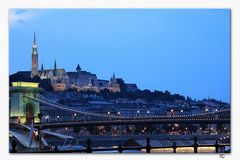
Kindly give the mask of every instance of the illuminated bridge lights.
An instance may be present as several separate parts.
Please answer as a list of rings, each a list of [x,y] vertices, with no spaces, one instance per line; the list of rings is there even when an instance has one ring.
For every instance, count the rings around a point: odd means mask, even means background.
[[[144,119],[144,121],[140,121],[141,122],[149,122],[153,121],[155,122],[160,121],[165,122],[170,121],[174,122],[175,121],[204,121],[225,120],[229,120],[231,119],[215,118],[200,118],[196,116],[207,115],[211,115],[217,113],[215,112],[210,112],[202,114],[186,115],[178,115],[172,116],[168,115],[160,116],[154,116],[156,115],[145,117],[138,117],[138,119],[132,120],[132,117],[116,116],[108,114],[100,114],[88,112],[84,112],[76,109],[73,109],[67,106],[53,103],[50,103],[48,100],[47,102],[42,100],[31,97],[27,95],[24,95],[27,97],[35,101],[37,101],[56,108],[62,109],[73,112],[76,114],[79,113],[81,114],[94,116],[110,118],[116,118],[120,122],[123,120],[127,122],[126,119],[130,120],[134,122],[139,122],[139,120]],[[223,110],[219,110],[216,112],[220,112],[229,111],[229,109],[225,109]],[[118,112],[118,115],[120,115],[120,112]],[[197,118],[194,118],[195,117]]]
[[[12,87],[16,87],[29,88],[38,88],[39,83],[31,82],[12,82]]]

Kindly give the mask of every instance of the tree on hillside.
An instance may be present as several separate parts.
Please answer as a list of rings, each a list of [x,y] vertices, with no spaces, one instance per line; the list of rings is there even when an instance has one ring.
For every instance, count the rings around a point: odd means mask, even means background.
[[[121,78],[117,78],[116,80],[120,87],[120,91],[123,93],[127,93],[127,88],[125,83],[123,79]]]
[[[32,82],[33,80],[29,77],[23,76],[25,75],[18,73],[16,73],[9,76],[9,84],[11,87],[11,83],[14,82],[20,81],[27,82]]]
[[[45,91],[52,92],[53,90],[53,88],[51,84],[51,80],[49,79],[42,79],[44,80],[40,80],[39,87],[43,88]]]
[[[32,79],[33,83],[34,82],[40,83],[41,80],[39,76],[34,76]]]

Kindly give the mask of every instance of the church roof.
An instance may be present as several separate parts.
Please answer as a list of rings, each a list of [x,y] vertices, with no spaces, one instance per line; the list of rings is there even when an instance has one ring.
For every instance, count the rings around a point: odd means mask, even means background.
[[[57,72],[65,72],[65,69],[56,69]],[[44,71],[48,72],[56,70],[54,69],[44,69]]]
[[[78,64],[76,68],[76,71],[81,71],[81,68],[79,64]]]
[[[109,82],[109,80],[98,79],[95,81],[100,82]]]
[[[51,73],[56,72],[56,75],[60,75],[65,76],[66,75],[67,77],[66,71],[65,73],[65,69],[47,69],[43,70],[43,72],[41,71],[38,72],[42,75],[40,76],[45,76],[49,74],[53,74]]]
[[[81,71],[77,72],[68,72],[66,73],[70,76],[72,76],[77,75],[75,76],[80,75],[88,75],[91,76],[89,75],[94,76],[96,77],[96,74],[92,74],[91,72],[84,71]]]

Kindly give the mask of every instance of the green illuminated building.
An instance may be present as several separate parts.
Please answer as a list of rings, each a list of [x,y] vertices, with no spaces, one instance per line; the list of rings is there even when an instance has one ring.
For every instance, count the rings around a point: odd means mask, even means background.
[[[34,119],[34,122],[39,122],[39,119],[37,118],[37,114],[40,113],[40,109],[39,102],[34,101],[26,96],[32,97],[38,99],[40,91],[42,90],[39,88],[38,87],[38,83],[28,82],[12,82],[12,86],[10,89],[10,107],[9,111],[10,115],[10,121],[13,121],[19,123],[31,123],[31,120]]]

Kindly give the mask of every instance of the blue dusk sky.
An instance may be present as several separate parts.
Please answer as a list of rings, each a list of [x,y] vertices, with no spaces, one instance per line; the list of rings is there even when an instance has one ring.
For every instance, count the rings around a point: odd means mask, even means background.
[[[168,90],[172,93],[177,93],[197,99],[201,99],[210,97],[230,103],[230,10],[226,9],[113,9],[78,9],[72,10],[68,9],[45,9],[22,10],[10,9],[9,14],[10,75],[18,71],[31,70],[31,56],[33,41],[33,33],[36,32],[37,43],[39,56],[39,69],[43,63],[45,69],[53,68],[55,59],[56,59],[58,68],[64,68],[68,71],[73,71],[79,63],[82,69],[97,74],[98,78],[107,79],[115,72],[116,77],[121,77],[128,83],[136,83],[140,89],[160,90],[163,91]]]

